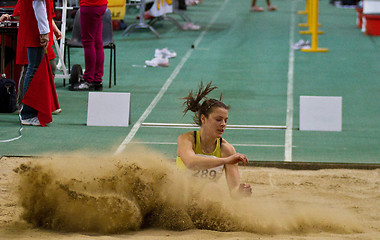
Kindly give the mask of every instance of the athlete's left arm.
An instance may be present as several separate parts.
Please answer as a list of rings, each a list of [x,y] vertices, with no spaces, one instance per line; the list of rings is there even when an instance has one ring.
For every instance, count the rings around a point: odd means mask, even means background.
[[[225,164],[225,171],[227,183],[230,190],[231,191],[237,191],[240,183],[240,176],[238,170],[238,165],[237,163],[235,164]],[[236,153],[236,152],[235,148],[224,139],[223,140],[221,151],[222,158],[230,156]]]
[[[234,164],[225,164],[225,171],[227,183],[231,193],[234,196],[250,196],[252,193],[252,189],[250,185],[248,184],[240,183],[240,175],[238,169],[238,163]],[[223,140],[222,147],[221,151],[222,157],[227,157],[232,155],[236,153],[236,152],[235,148],[224,139]]]

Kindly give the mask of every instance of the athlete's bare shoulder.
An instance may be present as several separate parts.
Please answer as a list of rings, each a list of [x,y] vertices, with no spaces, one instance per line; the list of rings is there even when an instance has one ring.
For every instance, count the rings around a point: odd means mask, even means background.
[[[195,148],[194,132],[187,132],[187,133],[181,134],[177,139],[177,155],[179,156],[183,156],[180,154],[183,154],[185,152]]]
[[[185,140],[189,140],[194,139],[194,134],[191,130],[190,132],[187,132],[183,134],[179,135],[178,139]]]
[[[195,132],[191,131],[180,135],[179,136],[177,139],[177,144],[191,143],[193,145],[195,144],[194,137],[194,133]]]
[[[222,147],[221,149],[222,157],[227,157],[234,154],[235,152],[236,154],[236,151],[234,147],[229,143],[228,142],[228,141],[223,138],[222,141]]]

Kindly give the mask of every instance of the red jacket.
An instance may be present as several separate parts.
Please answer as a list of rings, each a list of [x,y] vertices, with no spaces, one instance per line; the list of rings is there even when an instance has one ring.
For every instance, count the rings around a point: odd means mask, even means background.
[[[80,6],[98,6],[107,5],[108,3],[108,1],[106,0],[80,0]]]
[[[40,34],[38,28],[38,24],[34,14],[32,3],[33,0],[21,0],[23,1],[18,1],[12,16],[20,16],[19,27],[17,41],[16,59],[16,63],[22,65],[28,64],[27,51],[27,47],[40,47]],[[45,0],[46,4],[48,21],[49,21],[49,29],[50,27],[48,54],[49,60],[56,58],[56,57],[52,48],[53,42],[53,34],[52,19],[55,15],[54,10],[54,6],[52,0]]]

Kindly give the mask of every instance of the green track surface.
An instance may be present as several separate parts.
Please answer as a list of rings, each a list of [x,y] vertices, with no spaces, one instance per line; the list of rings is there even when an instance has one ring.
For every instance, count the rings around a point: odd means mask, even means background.
[[[320,1],[319,22],[324,33],[318,36],[318,46],[330,49],[328,53],[308,53],[290,49],[291,39],[295,42],[301,39],[311,40],[311,36],[298,34],[303,29],[297,25],[307,20],[306,15],[299,15],[296,11],[305,9],[305,1],[277,0],[278,12],[249,13],[249,1],[213,0],[196,6],[188,7],[186,14],[198,25],[202,27],[200,31],[180,31],[171,21],[159,21],[154,26],[161,36],[160,40],[146,29],[137,29],[125,38],[120,31],[114,31],[117,48],[117,85],[108,89],[109,53],[106,49],[104,84],[104,92],[131,92],[131,125],[127,127],[86,127],[88,92],[69,92],[60,78],[55,80],[62,113],[53,117],[53,121],[47,128],[24,126],[21,139],[0,144],[0,156],[34,156],[64,152],[81,151],[114,153],[168,80],[173,81],[144,121],[150,123],[192,123],[192,115],[183,117],[181,99],[191,90],[195,90],[201,81],[206,82],[212,81],[220,88],[212,95],[217,98],[222,92],[224,102],[232,106],[228,124],[239,125],[264,125],[285,126],[288,106],[288,97],[293,98],[292,160],[303,162],[372,163],[380,163],[380,109],[379,105],[380,89],[380,37],[365,36],[356,26],[356,12],[352,9],[340,9],[328,4],[328,0]],[[343,132],[331,132],[299,131],[299,96],[343,96]],[[285,130],[231,130],[226,131],[223,137],[236,146],[237,151],[245,153],[251,161],[285,161]],[[144,144],[174,159],[176,152],[176,140],[178,135],[191,129],[139,127],[130,144]],[[144,61],[153,58],[155,48],[165,48],[176,50],[178,57],[171,59],[169,68],[143,68]],[[17,114],[0,114],[0,140],[10,139],[18,136],[20,125]],[[288,96],[288,73],[292,50],[294,54],[293,94]],[[83,49],[73,49],[70,62],[84,65]],[[124,19],[127,24],[136,23],[136,11],[131,8]]]

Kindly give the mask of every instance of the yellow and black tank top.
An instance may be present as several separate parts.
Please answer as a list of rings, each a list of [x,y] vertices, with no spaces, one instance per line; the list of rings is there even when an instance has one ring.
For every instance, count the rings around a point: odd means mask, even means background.
[[[220,158],[221,156],[221,148],[222,138],[218,138],[217,141],[216,146],[213,152],[211,153],[204,153],[202,150],[201,144],[200,135],[199,131],[194,131],[194,136],[195,148],[194,150],[195,154],[207,157],[216,158]],[[200,170],[195,170],[193,176],[212,179],[218,179],[222,174],[224,169],[224,165],[208,169]],[[177,155],[176,162],[177,168],[182,170],[187,169],[181,158]]]

